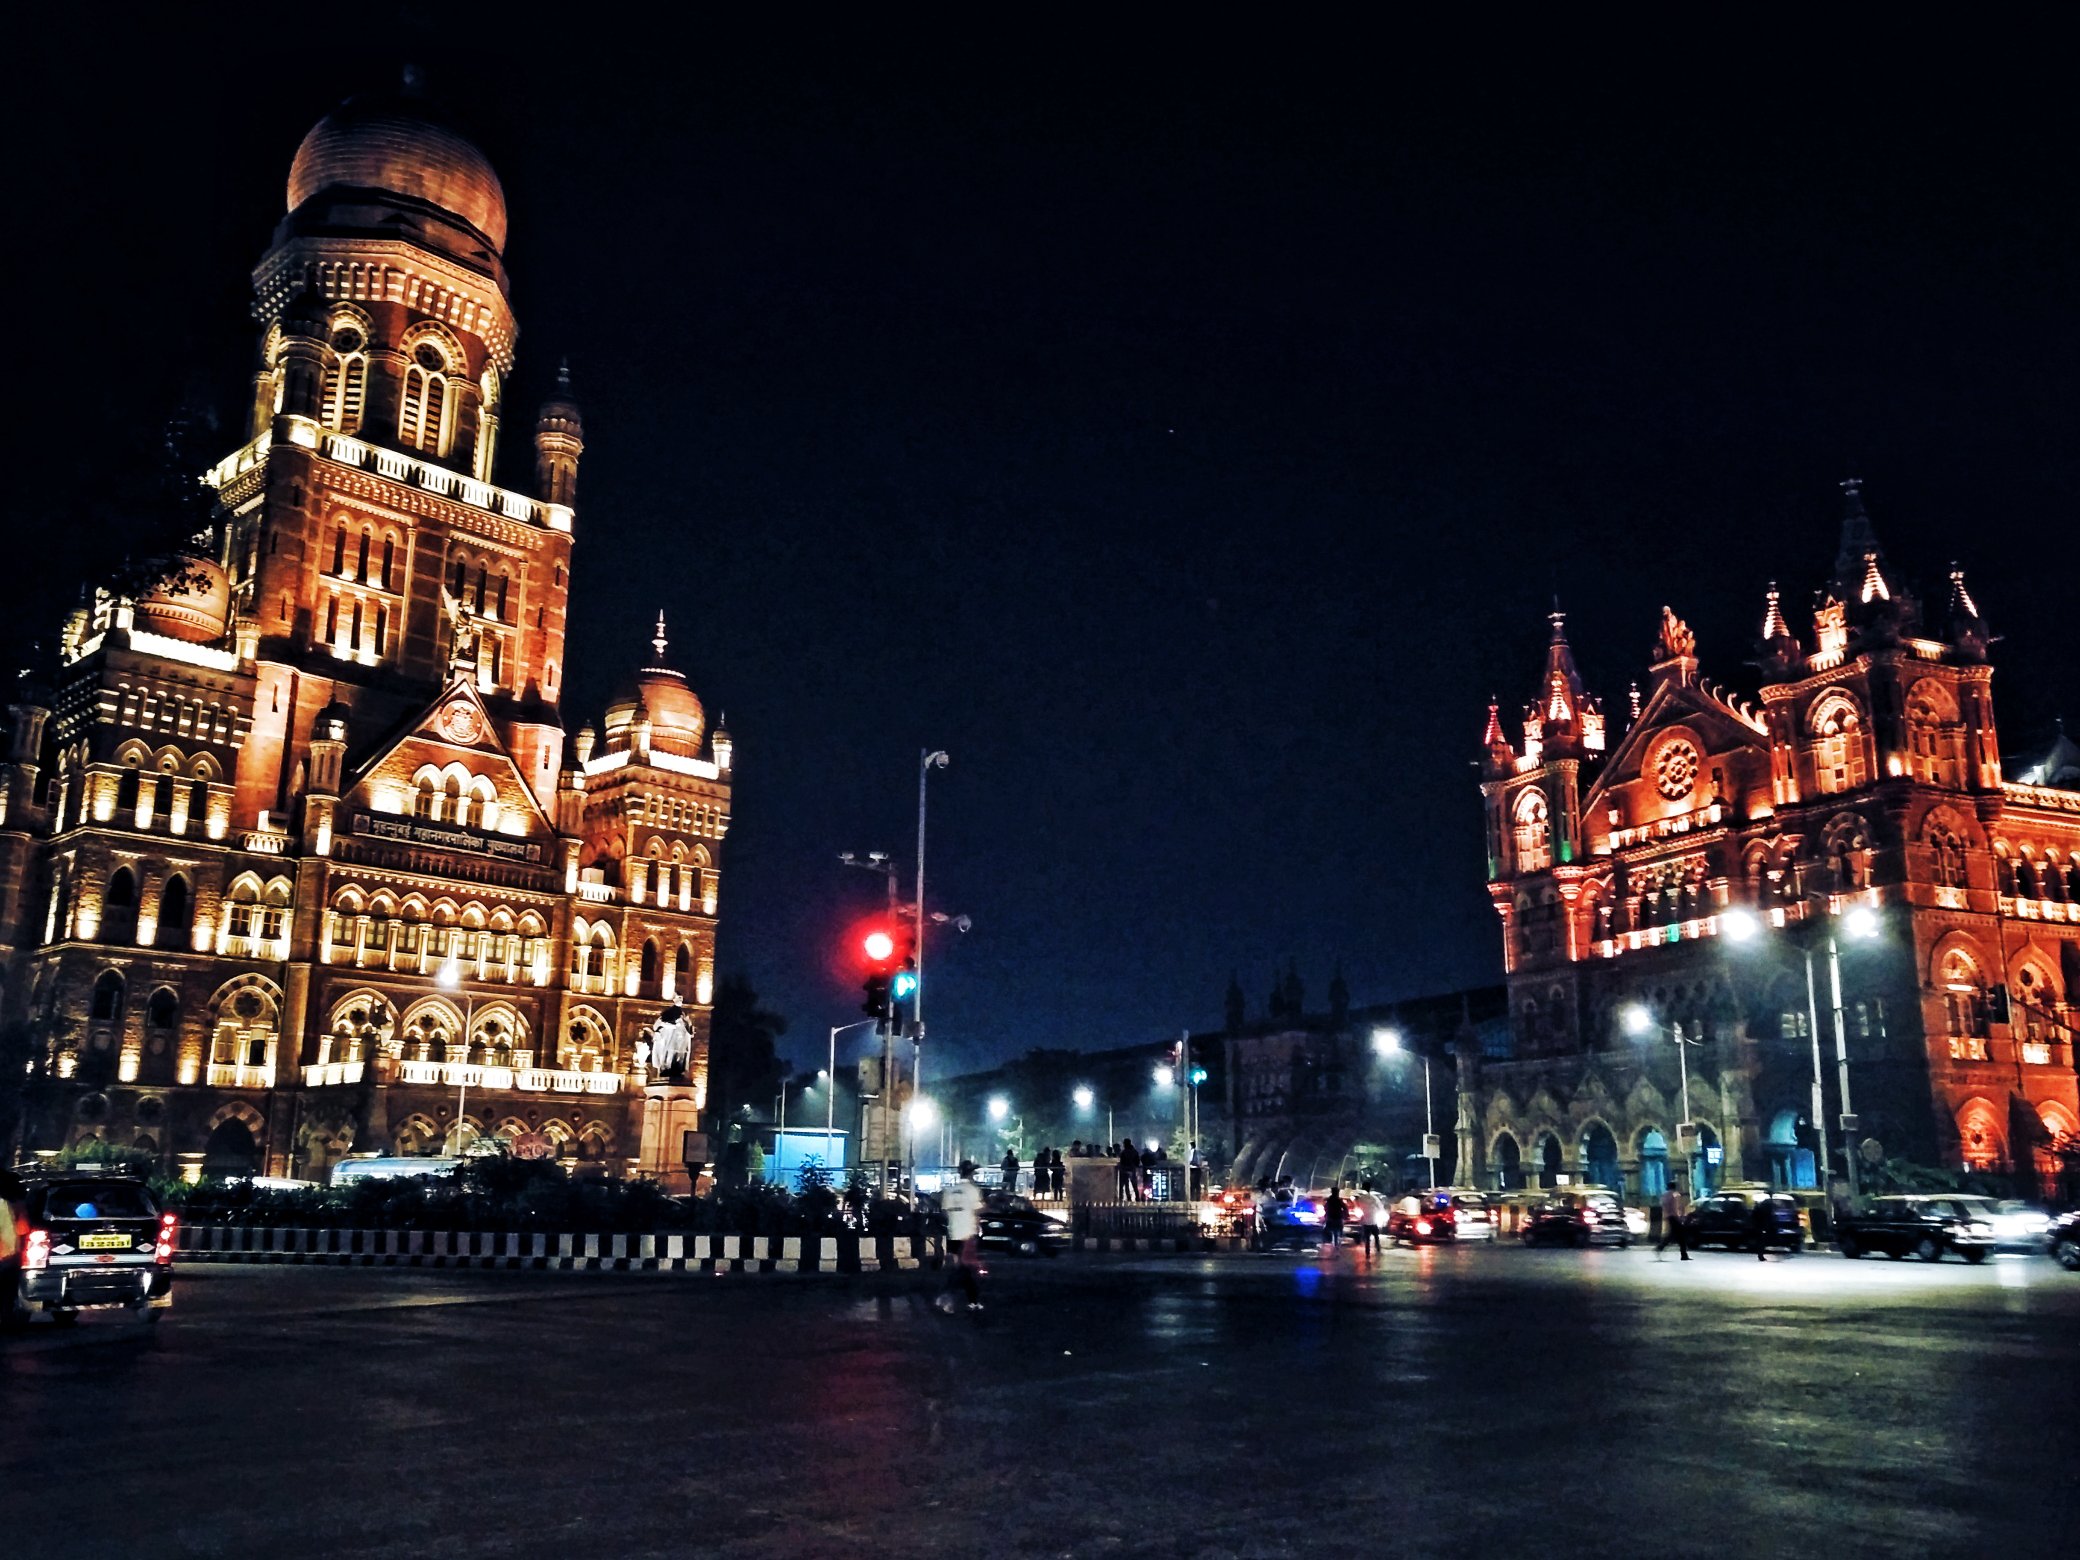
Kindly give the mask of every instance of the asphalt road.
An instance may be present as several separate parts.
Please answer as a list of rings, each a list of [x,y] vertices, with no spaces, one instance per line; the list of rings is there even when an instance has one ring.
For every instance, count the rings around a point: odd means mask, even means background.
[[[1938,1266],[1813,1255],[1769,1262],[1707,1253],[1686,1266],[1642,1251],[1525,1251],[1514,1246],[1390,1253],[1375,1264],[1263,1256],[998,1260],[982,1316],[942,1317],[926,1303],[932,1280],[415,1273],[189,1265],[158,1332],[101,1318],[0,1343],[0,1528],[13,1555],[64,1556],[528,1557],[993,1555],[1082,1557],[1731,1555],[2023,1557],[2075,1552],[2080,1520],[2080,1279],[2039,1258]]]

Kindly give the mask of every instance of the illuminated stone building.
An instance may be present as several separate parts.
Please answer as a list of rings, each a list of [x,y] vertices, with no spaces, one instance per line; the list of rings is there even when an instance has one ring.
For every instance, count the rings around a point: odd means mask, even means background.
[[[15,703],[0,829],[0,916],[9,1018],[41,1027],[59,1072],[85,1088],[52,1134],[143,1146],[178,1164],[314,1175],[347,1151],[430,1152],[466,1126],[622,1168],[636,1151],[644,1034],[665,1002],[689,1006],[697,1034],[691,1082],[704,1084],[721,842],[728,826],[733,748],[667,655],[661,616],[646,666],[567,753],[561,711],[582,423],[564,377],[533,423],[531,485],[498,485],[516,330],[502,258],[508,220],[501,185],[482,153],[411,98],[369,97],[346,103],[308,133],[290,167],[286,215],[253,275],[258,349],[247,438],[204,474],[216,516],[169,582],[133,601],[104,595],[65,625],[57,674]]]
[[[1539,683],[1514,740],[1491,704],[1483,743],[1488,882],[1501,923],[1512,1020],[1506,1046],[1461,1057],[1461,1152],[1487,1184],[1588,1177],[1652,1195],[1688,1160],[1702,1183],[1721,1177],[1814,1184],[1813,1078],[1822,1075],[1834,1175],[1845,1168],[1829,940],[1840,950],[1841,1024],[1860,1161],[1885,1156],[2049,1179],[2080,1124],[2073,1039],[2080,980],[2080,770],[2056,754],[2004,777],[1991,695],[1990,634],[1960,570],[1952,567],[1939,607],[1926,612],[1886,558],[1853,481],[1838,556],[1802,633],[1774,584],[1761,613],[1759,697],[1741,698],[1703,677],[1694,636],[1666,610],[1643,694],[1635,686],[1630,722],[1612,723],[1584,688],[1557,611]],[[1686,1061],[1695,1146],[1686,1155],[1678,1136]]]

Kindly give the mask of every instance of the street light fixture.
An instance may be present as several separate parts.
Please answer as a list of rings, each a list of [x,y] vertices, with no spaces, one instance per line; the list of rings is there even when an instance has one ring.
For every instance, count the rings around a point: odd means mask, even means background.
[[[1002,1096],[994,1096],[987,1102],[988,1118],[994,1123],[1001,1124],[1009,1115],[1009,1102]]]

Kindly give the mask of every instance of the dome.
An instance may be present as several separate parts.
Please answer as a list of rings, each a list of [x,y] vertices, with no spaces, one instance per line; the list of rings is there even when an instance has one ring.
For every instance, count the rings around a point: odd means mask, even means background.
[[[507,234],[507,217],[502,187],[488,160],[474,144],[430,115],[426,105],[413,98],[384,94],[355,97],[328,114],[306,135],[295,156],[288,180],[288,209],[292,214],[328,189],[378,190],[439,208],[489,240],[493,251],[503,251]]]
[[[653,665],[638,672],[633,683],[607,708],[605,722],[607,751],[618,751],[630,747],[632,726],[639,717],[648,719],[652,750],[690,758],[699,758],[705,729],[705,709],[681,672]]]
[[[132,620],[141,630],[192,643],[211,643],[221,638],[227,630],[231,600],[230,584],[224,570],[212,560],[195,557],[180,558],[166,577],[137,603]]]

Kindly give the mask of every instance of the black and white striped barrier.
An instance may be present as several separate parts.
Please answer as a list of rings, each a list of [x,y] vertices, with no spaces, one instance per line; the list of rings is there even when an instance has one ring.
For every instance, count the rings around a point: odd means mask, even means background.
[[[244,1263],[568,1271],[876,1273],[916,1269],[933,1264],[932,1242],[906,1237],[757,1236],[674,1234],[537,1234],[394,1230],[307,1229],[278,1227],[186,1226],[179,1231],[182,1260]]]

